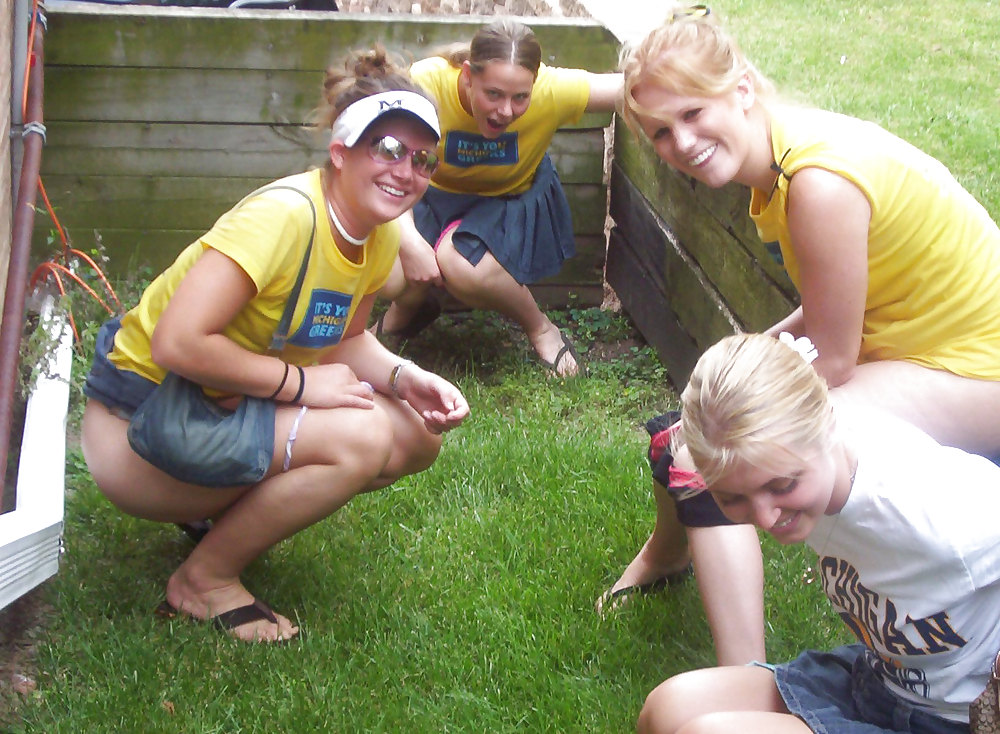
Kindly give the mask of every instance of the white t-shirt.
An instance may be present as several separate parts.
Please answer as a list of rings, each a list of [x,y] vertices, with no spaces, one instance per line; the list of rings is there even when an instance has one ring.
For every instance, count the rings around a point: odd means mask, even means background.
[[[881,659],[875,670],[890,689],[907,701],[951,720],[968,721],[968,704],[982,692],[1000,642],[1000,467],[985,458],[942,446],[915,427],[884,413],[854,411],[840,418],[846,441],[858,451],[858,468],[851,494],[840,513],[822,518],[806,541],[818,554],[823,587],[832,604],[851,629]]]

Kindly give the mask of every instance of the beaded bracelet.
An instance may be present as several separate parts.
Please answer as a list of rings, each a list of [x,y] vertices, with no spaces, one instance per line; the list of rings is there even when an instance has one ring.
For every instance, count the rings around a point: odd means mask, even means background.
[[[284,364],[284,373],[282,378],[278,386],[274,392],[268,397],[269,400],[273,400],[277,398],[278,394],[281,392],[285,385],[289,374],[290,366],[286,361]]]
[[[409,360],[404,360],[394,366],[390,374],[389,385],[391,392],[399,398],[398,385],[398,381],[401,373],[405,367],[413,364],[413,362]]]

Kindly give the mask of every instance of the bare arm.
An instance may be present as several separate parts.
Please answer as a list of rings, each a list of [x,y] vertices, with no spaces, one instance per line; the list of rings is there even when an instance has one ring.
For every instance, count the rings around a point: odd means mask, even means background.
[[[797,337],[805,334],[803,314],[801,305],[787,316],[769,328],[763,333],[776,338],[782,332],[788,332]]]
[[[152,357],[157,364],[203,385],[236,394],[269,396],[280,382],[284,371],[284,365],[278,358],[251,353],[223,335],[222,331],[256,294],[256,286],[244,270],[225,255],[209,247],[202,255],[181,281],[154,328],[151,345]]]
[[[442,280],[433,246],[421,236],[415,225],[411,209],[402,215],[397,220],[400,226],[400,242],[399,259],[406,282],[422,283],[429,282],[437,286],[442,286]]]
[[[223,330],[256,294],[256,286],[244,270],[226,255],[209,247],[182,280],[154,328],[151,347],[153,359],[160,365],[205,386],[236,395],[271,396],[286,374],[285,363],[277,357],[255,353],[245,349],[223,334]],[[318,407],[372,407],[370,390],[361,385],[349,367],[318,365],[305,368],[307,379],[298,403]],[[300,380],[296,370],[292,370],[276,399],[291,400],[299,390]]]
[[[788,222],[792,248],[800,265],[800,291],[805,334],[817,347],[819,356],[813,365],[833,388],[852,378],[859,354],[868,283],[868,237],[871,214],[870,204],[860,189],[842,176],[817,168],[807,168],[796,173],[789,184],[788,205]]]
[[[590,85],[590,94],[586,108],[586,112],[614,111],[622,98],[623,94],[623,75],[619,73],[608,73],[604,74],[587,74]]]

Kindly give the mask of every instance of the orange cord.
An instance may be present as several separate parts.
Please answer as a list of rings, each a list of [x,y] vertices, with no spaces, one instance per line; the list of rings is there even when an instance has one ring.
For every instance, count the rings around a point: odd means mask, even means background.
[[[67,294],[59,271],[65,273],[103,306],[111,314],[116,313],[98,294],[69,267],[70,256],[74,256],[86,262],[94,271],[113,300],[118,311],[122,310],[121,302],[103,271],[94,260],[83,252],[70,246],[69,239],[52,206],[39,174],[38,188],[50,217],[58,234],[62,247],[61,253],[49,260],[41,263],[32,274],[29,285],[34,288],[38,282],[50,276],[54,279],[61,295]],[[30,27],[22,97],[22,119],[27,113],[27,102],[31,68],[36,62],[34,54],[34,41],[37,25],[39,0],[33,0],[32,17]],[[79,342],[79,334],[71,312],[68,317],[75,337]]]

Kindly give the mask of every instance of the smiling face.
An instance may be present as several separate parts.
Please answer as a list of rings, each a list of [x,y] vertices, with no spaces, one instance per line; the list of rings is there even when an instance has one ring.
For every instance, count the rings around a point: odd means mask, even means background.
[[[512,122],[524,114],[529,105],[535,78],[530,70],[517,64],[500,61],[489,61],[476,73],[468,61],[464,63],[459,78],[460,97],[466,110],[474,119],[480,133],[489,140],[500,136]]]
[[[331,183],[331,200],[341,221],[352,235],[362,237],[375,227],[396,218],[411,208],[423,195],[429,183],[429,177],[414,169],[410,154],[403,156],[397,161],[390,162],[372,157],[371,142],[387,134],[411,151],[423,150],[434,151],[438,140],[426,125],[407,115],[393,115],[376,120],[365,132],[353,147],[347,148],[341,140],[330,143],[331,164],[339,173]]]
[[[675,94],[654,83],[640,83],[633,90],[633,98],[645,112],[635,115],[639,124],[660,158],[670,166],[714,188],[720,187],[732,181],[751,184],[750,157],[753,130],[747,117],[754,104],[752,85],[744,78],[733,91],[714,97],[694,97]]]
[[[797,460],[788,455],[787,459],[768,469],[763,469],[743,460],[736,460],[730,468],[712,484],[710,491],[724,514],[734,523],[751,523],[771,534],[779,543],[788,544],[805,541],[821,516],[838,512],[843,506],[850,491],[850,477],[845,482],[840,464],[835,458],[841,452],[833,451],[815,451],[807,454],[807,460]]]

